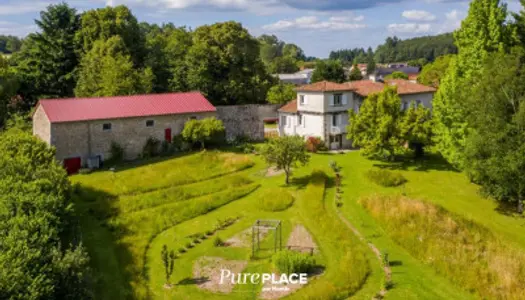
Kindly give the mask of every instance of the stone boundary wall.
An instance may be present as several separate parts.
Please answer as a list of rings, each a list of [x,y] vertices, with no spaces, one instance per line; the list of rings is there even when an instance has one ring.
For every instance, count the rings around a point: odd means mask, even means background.
[[[217,118],[223,122],[225,127],[227,140],[232,140],[238,137],[244,136],[256,141],[260,141],[264,140],[264,119],[278,119],[278,114],[277,110],[282,106],[280,105],[269,104],[271,105],[246,105],[224,106],[217,106]]]

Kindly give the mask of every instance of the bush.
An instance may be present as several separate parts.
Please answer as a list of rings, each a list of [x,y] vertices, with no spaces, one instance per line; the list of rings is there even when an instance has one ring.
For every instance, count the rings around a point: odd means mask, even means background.
[[[124,148],[114,141],[112,141],[110,147],[110,160],[113,162],[118,162],[123,160],[124,156]]]
[[[387,170],[383,169],[370,169],[366,174],[369,179],[379,185],[386,187],[394,187],[399,186],[407,182],[407,179],[400,173]]]
[[[281,273],[287,274],[296,273],[311,273],[315,267],[316,263],[314,257],[308,254],[286,250],[285,251],[281,251],[275,254],[272,258],[274,265],[279,271]]]
[[[149,158],[157,156],[159,154],[159,150],[160,142],[159,140],[153,137],[150,137],[146,142],[143,148],[142,153],[142,157],[145,158]]]
[[[222,239],[218,236],[216,236],[213,242],[213,243],[215,247],[220,247],[224,245],[224,243]]]
[[[294,200],[293,196],[284,188],[277,188],[266,190],[257,200],[257,204],[259,208],[265,211],[269,211],[274,212],[286,210],[288,208],[293,204]]]
[[[213,231],[209,230],[206,231],[206,236],[210,236],[213,235]]]
[[[319,151],[319,147],[324,144],[320,137],[308,137],[308,138],[306,142],[306,147],[309,152],[315,153]]]
[[[186,245],[186,248],[189,249],[193,248],[194,246],[194,244],[190,242],[189,241]]]
[[[187,250],[186,249],[181,247],[180,249],[179,247],[179,251],[178,249],[179,253],[181,253],[181,254],[186,252]]]

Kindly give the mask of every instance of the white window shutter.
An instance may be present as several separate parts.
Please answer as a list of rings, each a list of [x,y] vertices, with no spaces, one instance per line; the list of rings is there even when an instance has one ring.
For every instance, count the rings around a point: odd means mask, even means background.
[[[307,105],[308,103],[308,99],[307,95],[302,96],[304,97],[304,105]]]
[[[347,105],[348,101],[347,97],[349,96],[347,94],[343,94],[342,99],[342,105],[345,106]]]
[[[334,95],[331,95],[330,98],[330,106],[334,106]]]
[[[306,116],[303,115],[302,118],[303,118],[302,122],[303,128],[307,127],[305,126]]]

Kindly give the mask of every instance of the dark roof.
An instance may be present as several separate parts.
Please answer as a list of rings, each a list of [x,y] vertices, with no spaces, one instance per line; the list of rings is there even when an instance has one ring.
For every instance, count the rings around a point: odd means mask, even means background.
[[[402,72],[406,74],[412,74],[421,72],[419,67],[409,67],[389,68],[383,68],[379,67],[381,68],[377,68],[375,72],[374,72],[376,75],[385,76],[389,75],[395,72]]]
[[[107,97],[79,98],[59,99],[41,99],[37,105],[42,107],[51,123],[109,119],[114,119],[134,117],[154,116],[206,112],[213,112],[217,109],[199,92],[188,92],[186,93],[173,93]]]

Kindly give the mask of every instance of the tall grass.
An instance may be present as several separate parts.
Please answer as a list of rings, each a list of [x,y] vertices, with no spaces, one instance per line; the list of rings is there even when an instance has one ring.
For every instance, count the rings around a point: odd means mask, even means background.
[[[170,203],[179,202],[202,196],[211,194],[252,183],[251,179],[238,175],[235,175],[187,185],[175,186],[141,194],[133,195],[123,195],[115,199],[102,198],[86,205],[100,218],[106,218],[117,214],[134,212]]]
[[[274,211],[272,212],[282,211],[287,209],[293,204],[294,198],[286,189],[282,188],[274,188],[266,190],[258,197],[257,202],[258,207],[263,210],[268,211]]]
[[[301,217],[309,220],[306,224],[315,224],[315,226],[307,226],[317,239],[317,243],[321,245],[321,250],[326,261],[326,271],[323,276],[298,292],[293,298],[304,299],[323,299],[346,298],[353,294],[361,288],[371,272],[369,262],[366,256],[366,247],[346,226],[338,217],[334,210],[330,210],[326,207],[331,204],[324,196],[327,177],[323,172],[314,172],[301,199],[297,202],[300,209]]]
[[[523,299],[525,294],[525,252],[506,243],[482,226],[462,218],[432,204],[403,197],[370,196],[359,201],[381,225],[389,235],[415,257],[432,266],[440,273],[467,290],[485,299]]]
[[[126,271],[130,276],[132,289],[136,297],[141,299],[147,297],[147,288],[144,276],[145,258],[148,246],[155,236],[164,230],[177,224],[209,212],[236,200],[240,199],[249,194],[258,188],[259,184],[249,184],[244,186],[232,188],[216,193],[193,199],[190,201],[171,203],[135,212],[120,215],[110,219],[108,223],[110,228],[117,237],[121,246],[125,248],[129,255],[131,261],[125,261]]]
[[[115,172],[109,171],[102,171],[87,175],[78,175],[70,177],[73,183],[80,182],[83,186],[88,187],[114,195],[126,195],[144,193],[167,187],[193,183],[217,177],[252,167],[254,163],[248,156],[229,153],[222,153],[213,151],[207,152],[194,153],[188,156],[171,159],[134,168],[119,170],[119,167]]]

